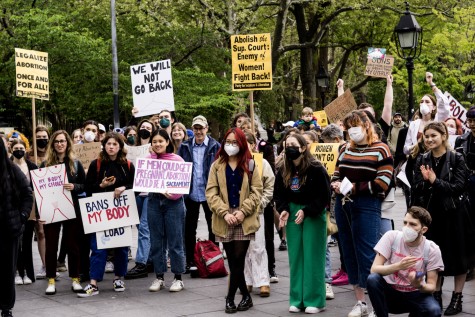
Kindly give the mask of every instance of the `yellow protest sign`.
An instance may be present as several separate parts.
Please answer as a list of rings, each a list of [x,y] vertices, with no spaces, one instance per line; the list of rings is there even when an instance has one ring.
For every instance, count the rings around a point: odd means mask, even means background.
[[[331,123],[337,123],[338,121],[343,119],[346,115],[352,111],[357,109],[357,105],[351,92],[350,89],[347,89],[344,94],[335,99],[329,104],[324,108],[326,114],[328,119]]]
[[[340,143],[313,143],[310,149],[311,153],[316,159],[320,161],[325,168],[326,168],[329,175],[333,175],[338,157]]]
[[[270,32],[265,34],[237,35],[231,36],[232,66],[232,91],[261,90],[272,90],[272,75],[271,42]]]
[[[251,153],[253,158],[255,162],[255,165],[254,170],[258,172],[259,172],[259,174],[262,178],[263,172],[263,154],[261,153]]]
[[[48,53],[30,50],[15,48],[16,81],[16,96],[21,97],[34,98],[38,99],[49,100],[49,89],[48,66]]]
[[[313,115],[317,118],[317,122],[319,126],[323,128],[327,126],[328,124],[328,119],[326,114],[324,110],[320,110],[322,111],[317,111],[313,112]]]

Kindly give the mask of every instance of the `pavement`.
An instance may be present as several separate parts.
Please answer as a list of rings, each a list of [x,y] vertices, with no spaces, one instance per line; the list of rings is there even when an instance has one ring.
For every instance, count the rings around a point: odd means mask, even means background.
[[[225,316],[224,310],[225,302],[224,298],[227,288],[227,278],[205,279],[198,278],[193,279],[188,275],[183,275],[185,289],[177,293],[172,293],[165,289],[153,294],[147,290],[154,278],[153,273],[147,278],[126,281],[126,290],[122,293],[114,292],[112,286],[113,274],[105,274],[104,280],[99,284],[100,294],[89,298],[78,298],[71,290],[71,283],[65,271],[57,282],[57,294],[52,296],[45,295],[47,280],[37,280],[34,284],[17,286],[17,299],[13,312],[15,317],[40,316],[111,316],[118,317],[125,316],[129,317],[138,316],[142,317],[153,316]],[[257,316],[287,316],[292,315],[288,312],[289,270],[287,252],[277,250],[280,241],[277,233],[275,237],[276,255],[276,271],[279,277],[279,282],[271,285],[271,297],[264,298],[258,297],[258,290],[254,290],[253,297],[254,307],[247,311],[237,313],[238,317]],[[350,286],[334,286],[335,299],[327,301],[326,311],[319,313],[318,316],[347,316],[355,303],[354,295]],[[465,284],[463,303],[463,312],[456,316],[475,316],[475,279]],[[399,188],[396,193],[396,206],[390,211],[385,213],[385,217],[393,218],[396,228],[401,228],[405,210],[404,196]],[[449,303],[453,287],[453,278],[446,278],[444,287],[443,300],[445,306]],[[332,273],[336,273],[339,268],[339,256],[337,247],[331,247],[332,261]],[[198,238],[207,238],[206,221],[202,212],[199,223]],[[39,271],[41,263],[36,246],[33,245],[35,269]],[[173,273],[166,273],[165,282],[169,288],[173,278]],[[129,268],[134,267],[134,261],[129,261]],[[136,243],[132,248],[132,253],[136,254]],[[235,300],[241,300],[238,293]],[[136,229],[133,237],[137,236]]]

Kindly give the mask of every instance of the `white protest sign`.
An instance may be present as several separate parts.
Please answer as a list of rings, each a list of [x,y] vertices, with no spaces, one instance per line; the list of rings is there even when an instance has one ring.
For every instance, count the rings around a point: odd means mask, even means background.
[[[135,117],[139,117],[156,114],[163,110],[175,111],[174,102],[171,65],[171,59],[166,60],[131,66],[131,74],[133,101],[134,107],[139,111],[133,114]]]
[[[165,160],[142,158],[137,158],[135,173],[133,190],[137,192],[147,192],[177,194],[189,194],[191,182],[192,168],[193,163]]]
[[[125,144],[124,147],[126,149],[127,153],[126,158],[135,164],[137,158],[143,158],[150,154],[150,144],[147,144],[139,146],[130,146]]]
[[[35,197],[40,219],[44,220],[47,224],[57,222],[59,222],[76,218],[71,192],[63,188],[63,185],[68,182],[65,165],[61,164],[30,171],[31,178],[34,188]]]
[[[134,192],[131,190],[125,190],[118,199],[114,198],[114,191],[95,194],[93,197],[79,199],[82,219],[85,233],[97,232],[122,227],[134,225],[140,223]]]
[[[466,120],[467,120],[466,116],[467,110],[452,96],[449,92],[445,92],[444,94],[447,98],[449,102],[449,106],[450,116],[448,117],[454,117],[458,119],[462,122],[462,126],[465,133],[470,131],[466,126]]]
[[[121,227],[98,232],[96,232],[97,249],[105,249],[130,246],[132,245],[132,229],[129,225],[125,227]]]

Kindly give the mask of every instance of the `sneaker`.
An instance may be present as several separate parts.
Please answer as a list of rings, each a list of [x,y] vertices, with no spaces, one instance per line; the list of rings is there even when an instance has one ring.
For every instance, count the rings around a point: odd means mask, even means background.
[[[17,274],[15,277],[15,285],[23,285],[24,282],[23,281],[22,277]]]
[[[32,280],[27,276],[25,275],[23,278],[23,284],[26,285],[32,284]]]
[[[172,292],[178,292],[184,289],[184,285],[182,280],[177,280],[175,279],[170,287],[169,291]]]
[[[332,280],[334,280],[338,279],[341,275],[345,273],[341,268],[339,270],[335,275],[331,276]]]
[[[81,287],[79,278],[72,278],[72,284],[71,288],[73,292],[77,293],[83,290],[82,285]]]
[[[270,287],[268,286],[261,286],[260,289],[260,297],[269,297],[270,295]]]
[[[67,268],[65,262],[57,262],[57,271],[60,272],[66,272],[67,270]]]
[[[289,308],[289,312],[293,313],[297,313],[301,311],[300,308],[299,308],[295,306],[290,306]]]
[[[107,261],[105,267],[105,273],[113,273],[114,271],[114,266],[113,262],[109,261]]]
[[[77,295],[78,297],[83,298],[94,296],[99,294],[99,291],[97,286],[90,284],[87,285],[87,286],[80,291],[78,291]]]
[[[45,292],[46,295],[52,295],[56,294],[55,281],[52,277],[50,280],[49,278],[49,281],[48,286]]]
[[[160,290],[165,288],[165,284],[163,280],[161,279],[155,279],[152,283],[150,287],[149,286],[149,291],[152,292],[158,292]]]
[[[124,281],[123,281],[119,279],[115,279],[113,283],[113,287],[115,292],[124,292],[125,290],[125,285]]]
[[[338,243],[336,239],[332,238],[331,238],[328,243],[328,247],[333,247],[338,245]]]
[[[270,273],[269,271],[270,281],[270,283],[278,283],[279,281],[279,279],[277,275],[276,274],[274,269],[272,269]]]
[[[332,287],[330,283],[326,283],[326,299],[334,299],[335,295],[334,297],[334,291],[333,293]]]
[[[283,251],[287,250],[287,243],[285,239],[282,239],[278,249],[279,251]]]
[[[12,311],[10,310],[2,310],[1,315],[1,317],[13,317]]]
[[[40,273],[39,271],[36,275],[36,279],[46,279],[46,272],[45,267],[42,267],[40,271]]]
[[[373,311],[367,316],[370,317],[377,317],[376,313]],[[408,315],[411,316],[411,314]]]
[[[305,313],[310,314],[315,314],[321,312],[325,310],[325,307],[321,308],[313,307],[306,307],[305,312]]]
[[[342,273],[339,278],[336,279],[332,281],[332,285],[337,286],[341,286],[350,284],[349,283],[348,277],[347,273]]]
[[[59,279],[61,276],[62,275],[58,272],[56,272],[55,280],[59,280]]]
[[[367,317],[369,313],[368,310],[368,308],[365,302],[359,301],[355,304],[355,305],[351,311],[348,315],[348,317]]]
[[[143,278],[147,277],[148,275],[147,265],[145,264],[140,263],[136,263],[136,265],[126,273],[125,279],[128,280],[134,279]]]

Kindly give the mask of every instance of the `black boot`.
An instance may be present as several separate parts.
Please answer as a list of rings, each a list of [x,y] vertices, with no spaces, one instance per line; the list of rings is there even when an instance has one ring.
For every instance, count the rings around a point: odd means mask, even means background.
[[[229,299],[227,296],[226,299],[225,313],[236,313],[237,311],[237,309],[235,303],[234,304],[234,299]]]
[[[453,292],[450,304],[449,305],[446,310],[445,309],[444,315],[448,316],[453,315],[455,315],[461,312],[462,310],[462,305],[463,301],[462,300],[463,296],[461,292],[459,293]]]
[[[440,307],[441,311],[443,311],[442,294],[442,290],[438,291],[435,291],[433,294],[434,299],[438,302]]]
[[[136,263],[136,265],[126,273],[125,279],[128,280],[141,278],[148,277],[147,265],[142,263]]]
[[[252,299],[250,295],[244,295],[241,301],[238,305],[237,310],[240,311],[245,311],[254,306],[253,305]]]
[[[11,310],[2,310],[1,315],[3,317],[13,317],[12,312]]]

